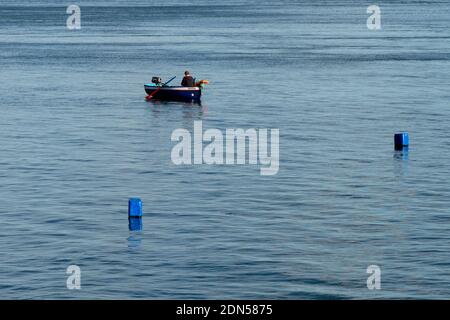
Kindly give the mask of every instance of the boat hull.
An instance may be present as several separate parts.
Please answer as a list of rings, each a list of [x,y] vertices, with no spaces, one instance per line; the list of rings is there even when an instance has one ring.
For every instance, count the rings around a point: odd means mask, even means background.
[[[145,91],[148,95],[154,94],[151,98],[157,100],[180,101],[199,101],[201,97],[201,88],[197,87],[187,87],[175,86],[159,87],[152,85],[144,85]],[[156,92],[154,91],[159,90]]]

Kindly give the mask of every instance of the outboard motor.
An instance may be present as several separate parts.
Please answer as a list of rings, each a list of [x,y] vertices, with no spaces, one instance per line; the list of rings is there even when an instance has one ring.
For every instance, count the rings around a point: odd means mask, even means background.
[[[162,81],[161,77],[152,77],[152,78],[151,82],[157,85],[159,85],[163,82]]]
[[[203,80],[205,79],[201,80],[195,83],[196,88],[197,87],[200,87],[202,90],[206,84],[209,84],[209,81],[207,80]]]

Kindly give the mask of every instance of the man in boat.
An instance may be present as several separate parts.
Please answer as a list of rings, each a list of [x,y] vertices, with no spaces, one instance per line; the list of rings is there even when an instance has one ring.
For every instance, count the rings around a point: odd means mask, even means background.
[[[185,87],[194,87],[195,85],[195,79],[191,76],[189,71],[186,70],[184,73],[185,75],[182,80],[181,85]]]

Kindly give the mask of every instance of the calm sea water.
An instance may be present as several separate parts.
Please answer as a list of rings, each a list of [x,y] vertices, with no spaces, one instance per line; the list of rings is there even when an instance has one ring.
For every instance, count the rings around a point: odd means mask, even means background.
[[[450,41],[448,1],[382,1],[382,31],[371,31],[366,28],[367,1],[239,1],[81,1],[82,30],[66,30],[66,1],[0,1],[0,299],[161,298],[282,298],[286,299],[450,298],[450,161],[450,110],[449,105]],[[259,166],[174,166],[170,159],[172,130],[179,128],[193,129],[194,120],[202,120],[204,128],[280,128],[280,172],[274,176],[260,176]],[[175,103],[161,104],[144,101],[143,85],[154,75],[180,80],[186,68],[198,78],[211,80],[200,106]],[[127,199],[140,196],[144,205],[143,232],[128,231]],[[400,154],[393,151],[393,133],[404,130],[412,137],[409,153]],[[81,267],[81,290],[66,289],[66,268],[73,263]],[[373,263],[381,268],[381,290],[368,291],[366,268]]]

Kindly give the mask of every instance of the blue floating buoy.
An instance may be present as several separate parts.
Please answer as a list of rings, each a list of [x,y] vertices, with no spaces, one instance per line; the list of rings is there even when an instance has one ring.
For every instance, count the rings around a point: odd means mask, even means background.
[[[140,217],[130,217],[129,220],[129,230],[132,231],[142,231],[142,218]]]
[[[141,199],[137,198],[130,198],[128,204],[128,214],[129,218],[133,218],[142,217],[142,203]]]
[[[407,132],[402,132],[400,133],[396,133],[394,136],[394,145],[396,150],[401,150],[405,147],[408,147],[409,145],[409,136]]]

